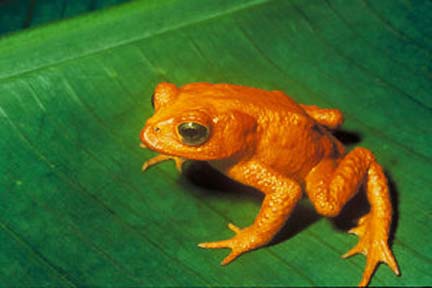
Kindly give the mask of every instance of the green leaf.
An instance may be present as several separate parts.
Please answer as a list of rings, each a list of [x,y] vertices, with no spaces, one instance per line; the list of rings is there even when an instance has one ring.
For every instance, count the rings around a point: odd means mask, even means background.
[[[170,81],[179,85],[195,81],[226,82],[284,91],[299,102],[341,109],[345,114],[344,134],[360,140],[355,142],[372,150],[389,175],[396,210],[393,248],[403,276],[397,278],[386,265],[381,265],[372,279],[371,285],[430,285],[432,278],[430,271],[432,257],[430,220],[432,139],[431,2],[394,0],[378,1],[266,1],[262,0],[216,1],[139,1],[17,34],[0,40],[0,264],[0,282],[5,286],[228,286],[281,286],[356,285],[366,264],[363,255],[344,260],[339,257],[354,245],[358,239],[337,228],[340,224],[317,216],[306,199],[302,201],[275,244],[247,254],[224,268],[218,265],[228,251],[202,250],[195,245],[200,242],[227,238],[232,235],[225,225],[231,221],[242,227],[252,222],[259,208],[261,198],[207,170],[192,165],[187,175],[178,175],[172,163],[164,163],[141,174],[141,163],[155,154],[138,148],[138,133],[152,112],[150,100],[154,86],[160,81]]]

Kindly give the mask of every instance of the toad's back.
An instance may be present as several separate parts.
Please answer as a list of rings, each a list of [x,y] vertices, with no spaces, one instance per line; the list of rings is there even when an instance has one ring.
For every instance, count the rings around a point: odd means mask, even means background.
[[[226,84],[194,83],[181,87],[179,98],[189,98],[189,103],[191,103],[205,99],[206,102],[211,102],[214,107],[222,106],[226,109],[238,108],[238,109],[243,111],[248,110],[249,113],[256,114],[264,110],[267,111],[272,111],[275,113],[283,113],[288,112],[301,114],[305,114],[304,110],[293,100],[281,91],[269,91],[245,86]]]

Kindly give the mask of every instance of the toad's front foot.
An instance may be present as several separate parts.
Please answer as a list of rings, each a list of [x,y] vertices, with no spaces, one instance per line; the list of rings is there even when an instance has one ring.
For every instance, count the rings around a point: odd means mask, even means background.
[[[367,286],[376,267],[381,262],[386,263],[393,271],[396,275],[400,275],[399,269],[394,256],[388,245],[387,237],[383,236],[387,233],[382,233],[380,226],[375,224],[371,215],[366,215],[361,218],[357,227],[353,228],[348,232],[355,234],[360,237],[359,243],[341,257],[346,258],[359,253],[365,254],[367,258],[366,263],[366,267],[359,285],[361,287]]]
[[[176,169],[180,172],[182,172],[182,168],[183,164],[185,161],[186,160],[180,157],[170,156],[161,154],[146,161],[142,166],[142,171],[146,171],[149,167],[153,166],[161,162],[169,160],[174,160],[175,162]]]
[[[230,263],[242,254],[247,252],[258,248],[268,243],[269,241],[268,237],[261,236],[253,226],[242,229],[238,227],[231,223],[228,224],[229,229],[236,233],[236,234],[233,238],[225,240],[212,242],[201,243],[197,245],[202,248],[230,248],[231,252],[221,263],[221,265],[225,265]]]

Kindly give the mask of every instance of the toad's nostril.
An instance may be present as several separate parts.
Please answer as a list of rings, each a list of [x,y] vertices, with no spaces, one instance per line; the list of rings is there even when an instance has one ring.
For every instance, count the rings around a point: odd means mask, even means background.
[[[155,133],[159,132],[160,130],[160,128],[158,127],[154,127],[153,130]]]

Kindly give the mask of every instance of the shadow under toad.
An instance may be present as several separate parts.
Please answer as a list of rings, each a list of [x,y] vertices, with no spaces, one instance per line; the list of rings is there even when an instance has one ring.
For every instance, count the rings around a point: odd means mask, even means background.
[[[186,180],[200,187],[204,188],[200,193],[200,197],[208,198],[219,197],[229,197],[234,201],[244,201],[249,200],[257,202],[262,202],[264,194],[253,188],[241,184],[225,176],[213,168],[205,162],[195,161],[191,161],[186,163],[183,169],[183,174]],[[289,219],[279,233],[277,234],[269,245],[274,245],[290,238],[303,230],[321,218],[308,203],[301,201],[295,208]],[[253,222],[255,215],[250,220],[251,224]],[[234,223],[236,219],[232,219]]]

